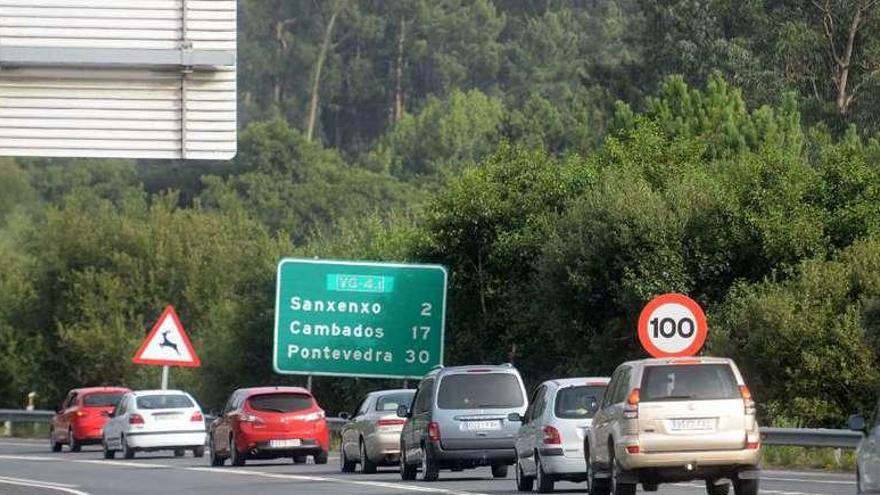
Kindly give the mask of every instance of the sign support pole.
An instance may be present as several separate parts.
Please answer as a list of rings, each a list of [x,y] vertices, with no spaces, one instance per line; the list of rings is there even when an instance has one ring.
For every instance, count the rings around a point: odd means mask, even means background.
[[[166,365],[165,364],[162,368],[162,372],[161,389],[166,391],[168,387],[168,383],[170,366]]]
[[[307,378],[307,385],[306,387],[311,393],[312,389],[312,381],[313,377],[312,375],[308,375]]]
[[[403,382],[403,387],[404,389],[408,389],[408,379],[404,379]]]

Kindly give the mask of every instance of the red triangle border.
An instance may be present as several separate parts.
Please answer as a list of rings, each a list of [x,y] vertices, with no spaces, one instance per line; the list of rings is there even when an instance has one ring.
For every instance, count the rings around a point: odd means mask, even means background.
[[[132,360],[134,364],[194,367],[199,367],[201,363],[199,358],[195,351],[187,333],[180,320],[173,306],[168,305],[157,320],[150,332],[144,340]],[[155,336],[159,329],[161,324],[169,314],[179,330],[184,344],[194,360],[187,362],[150,359],[145,359],[141,357],[148,345]]]

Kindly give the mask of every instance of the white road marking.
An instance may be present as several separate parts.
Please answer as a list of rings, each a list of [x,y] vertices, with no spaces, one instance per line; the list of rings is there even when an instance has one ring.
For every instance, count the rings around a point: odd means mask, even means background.
[[[89,493],[79,490],[74,489],[71,485],[64,485],[36,480],[31,480],[15,478],[0,477],[0,484],[4,484],[18,486],[22,486],[34,488],[39,488],[57,491],[74,495],[90,495]]]
[[[108,465],[126,467],[150,469],[170,469],[175,466],[170,465],[133,462],[106,460],[68,460],[69,462],[102,465]]]
[[[10,442],[2,441],[4,442],[0,442],[0,447],[10,446],[19,447],[31,447],[40,446],[43,444],[34,442],[30,443],[18,442]]]
[[[27,479],[10,477],[6,476],[0,476],[0,479],[11,480],[9,481],[30,482],[34,482],[42,484],[68,488],[76,488],[76,485],[55,482],[45,481],[40,480],[38,481]]]
[[[839,485],[845,485],[852,486],[856,485],[856,481],[836,480],[805,479],[795,478],[786,478],[772,477],[762,476],[761,480],[768,481],[793,482],[808,483],[826,484]]]
[[[58,461],[63,460],[60,458],[45,457],[31,456],[9,455],[0,455],[0,460],[10,460],[33,461]]]

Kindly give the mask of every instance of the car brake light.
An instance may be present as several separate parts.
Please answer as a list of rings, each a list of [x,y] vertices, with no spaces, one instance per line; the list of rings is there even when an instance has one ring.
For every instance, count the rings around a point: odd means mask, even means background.
[[[301,418],[302,420],[307,421],[317,421],[321,420],[325,418],[325,414],[324,411],[316,411],[318,412],[313,412],[306,415]]]
[[[628,454],[639,454],[640,452],[640,446],[636,445],[634,446],[626,446],[626,450]]]
[[[488,369],[470,369],[466,371],[469,373],[482,373],[489,372],[492,370]]]
[[[670,364],[679,365],[690,365],[701,364],[702,360],[699,358],[677,358],[675,359],[671,359],[667,362]]]
[[[259,424],[265,423],[264,422],[260,417],[250,414],[244,414],[240,416],[240,422]]]
[[[190,421],[195,422],[200,422],[204,421],[204,418],[201,412],[197,411],[192,414]]]
[[[428,424],[428,437],[430,441],[436,442],[440,441],[440,429],[438,423],[433,421]]]
[[[744,404],[744,411],[746,415],[754,415],[756,412],[756,405],[753,399],[750,391],[746,385],[741,385],[739,388]]]
[[[76,416],[82,418],[80,417],[84,417],[88,416],[88,413],[89,412],[80,410],[76,412]]]
[[[401,426],[405,424],[405,419],[379,419],[376,424],[378,428],[385,428],[392,427]]]
[[[559,432],[555,427],[551,426],[545,426],[543,429],[543,444],[561,444],[561,436]]]
[[[137,425],[137,424],[141,425],[145,424],[144,419],[141,415],[137,414],[130,414],[128,422],[132,425]]]
[[[640,389],[635,387],[630,393],[627,399],[627,402],[624,408],[624,418],[629,419],[638,419],[639,406],[640,398]]]

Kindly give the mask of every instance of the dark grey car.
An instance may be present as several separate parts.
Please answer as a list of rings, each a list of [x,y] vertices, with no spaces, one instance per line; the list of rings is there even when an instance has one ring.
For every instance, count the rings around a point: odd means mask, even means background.
[[[401,434],[401,477],[406,480],[415,479],[420,469],[425,482],[438,479],[440,469],[465,469],[491,465],[494,477],[506,477],[509,465],[515,462],[515,442],[520,423],[510,419],[511,413],[523,414],[527,406],[525,389],[519,372],[511,365],[450,367],[433,370],[420,382],[411,408],[401,407],[398,413],[407,419]]]

